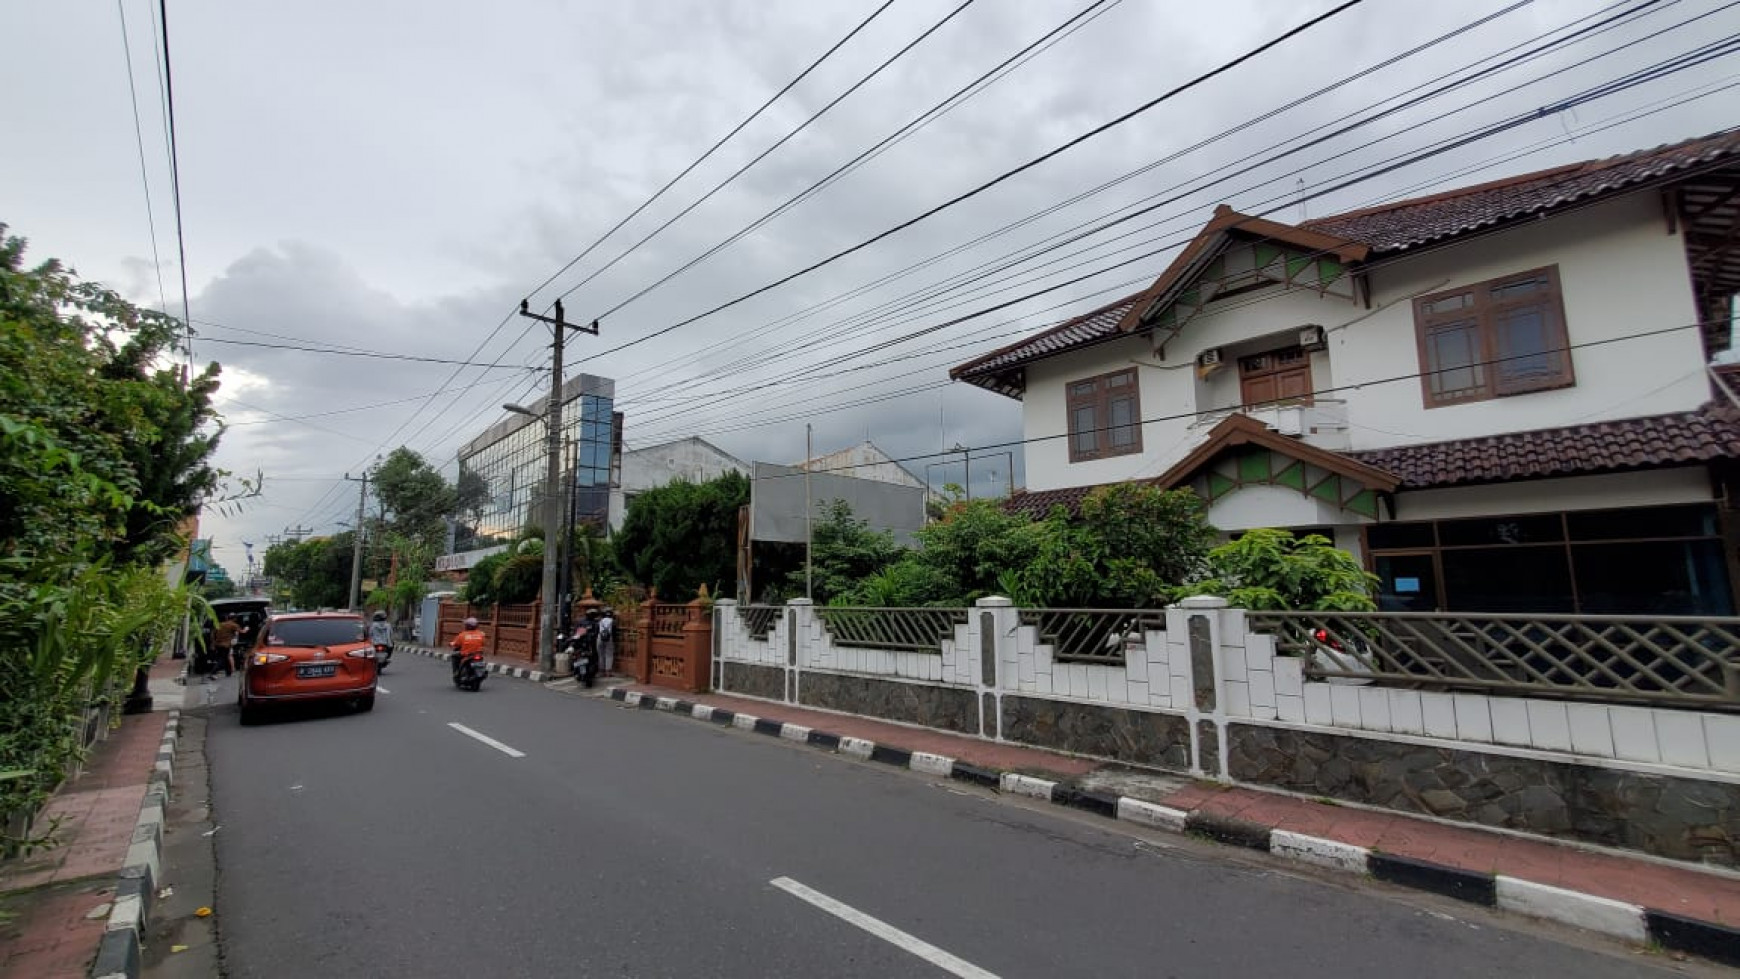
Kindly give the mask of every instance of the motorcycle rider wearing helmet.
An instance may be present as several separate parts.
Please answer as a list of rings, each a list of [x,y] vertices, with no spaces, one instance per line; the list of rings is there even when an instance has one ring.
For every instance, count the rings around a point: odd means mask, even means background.
[[[469,654],[482,652],[487,643],[487,635],[479,629],[476,617],[469,617],[464,620],[464,630],[454,637],[449,646],[459,654],[452,658],[453,675],[457,679],[461,665]]]
[[[380,657],[382,662],[390,660],[393,650],[393,642],[392,629],[384,610],[376,610],[373,614],[368,629],[368,641],[373,645],[386,647],[385,651]]]

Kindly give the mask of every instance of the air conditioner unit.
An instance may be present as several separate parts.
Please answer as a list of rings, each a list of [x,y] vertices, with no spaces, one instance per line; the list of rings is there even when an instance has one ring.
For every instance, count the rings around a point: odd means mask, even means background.
[[[1213,367],[1222,364],[1222,354],[1220,348],[1208,348],[1199,353],[1197,359],[1197,365],[1200,367]]]
[[[1299,345],[1306,350],[1320,350],[1326,348],[1326,337],[1323,328],[1317,325],[1307,325],[1299,330],[1298,339]]]

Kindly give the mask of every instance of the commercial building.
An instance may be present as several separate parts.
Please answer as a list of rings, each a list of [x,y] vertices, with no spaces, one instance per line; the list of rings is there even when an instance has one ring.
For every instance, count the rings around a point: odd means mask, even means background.
[[[510,414],[458,449],[458,504],[449,553],[438,560],[438,571],[460,571],[495,552],[529,526],[540,526],[546,470],[545,426],[541,417]],[[611,487],[617,480],[622,417],[614,411],[614,380],[584,374],[568,379],[563,388],[564,483],[568,492],[568,522],[573,526],[608,527]]]

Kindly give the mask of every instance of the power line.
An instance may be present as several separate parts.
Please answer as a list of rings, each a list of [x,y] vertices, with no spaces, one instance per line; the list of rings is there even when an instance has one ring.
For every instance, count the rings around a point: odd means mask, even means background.
[[[943,328],[954,323],[974,318],[1007,306],[1013,303],[1004,303],[977,312],[948,323],[933,327],[929,327],[919,331],[907,337],[900,338],[890,343],[895,343],[902,342],[907,339]],[[1274,295],[1269,295],[1265,294],[1243,300],[1242,302],[1236,302],[1221,308],[1222,312],[1230,311],[1259,303],[1275,297]],[[1413,257],[1415,253],[1410,253],[1395,256],[1369,264],[1366,268],[1367,272],[1374,271],[1382,268],[1394,263],[1404,261]],[[1507,227],[1493,227],[1459,238],[1458,241],[1463,242],[1493,234],[1499,234],[1510,229]],[[1643,190],[1653,186],[1664,184],[1684,177],[1684,173],[1665,176],[1655,181],[1650,182],[1637,186],[1634,190]],[[921,385],[902,392],[895,392],[895,394],[906,393],[918,393],[930,389],[930,385]],[[1594,206],[1602,201],[1596,200],[1572,206],[1569,210],[1580,210],[1586,207]],[[735,395],[735,392],[724,392],[714,398],[715,402]],[[1309,200],[1328,192],[1320,190],[1306,196],[1301,199]],[[1163,248],[1152,252],[1146,253],[1142,256],[1138,256],[1138,260],[1143,258],[1150,257],[1157,253],[1167,249]],[[1150,276],[1120,284],[1123,285],[1129,285],[1135,282],[1146,281],[1152,280]],[[755,425],[747,425],[739,426],[726,430],[733,431],[751,427],[761,427],[757,424]],[[1092,276],[1090,275],[1077,278],[1068,283],[1062,285],[1066,285],[1081,281]],[[1574,138],[1572,135],[1568,134],[1557,141],[1562,142]],[[1026,298],[1030,298],[1038,293],[1031,293],[1026,296],[1012,302],[1017,302],[1022,301]],[[1664,106],[1652,109],[1647,113],[1642,113],[1645,115],[1662,110]],[[1121,262],[1109,268],[1116,268],[1131,262]],[[1368,179],[1379,174],[1374,173],[1359,179]],[[669,417],[674,413],[667,411],[661,417]],[[780,419],[766,424],[775,424],[785,419]],[[868,348],[864,351],[860,351],[860,353],[867,352],[876,348]],[[1104,269],[1099,272],[1093,274],[1100,274],[1111,269]],[[1453,146],[1462,144],[1453,141],[1450,145]],[[1337,185],[1344,188],[1349,183],[1344,183]],[[792,378],[787,378],[785,383],[791,383]],[[1336,181],[1342,178],[1330,178],[1330,181]],[[1625,122],[1635,121],[1631,119],[1621,120]],[[1327,254],[1319,251],[1318,255]],[[1254,217],[1262,217],[1260,213]],[[1292,197],[1290,194],[1282,197]],[[779,407],[785,407],[789,405],[782,405]],[[1111,339],[1117,339],[1118,337],[1108,338]],[[1276,198],[1273,200],[1278,200],[1282,198]],[[806,402],[795,402],[800,404]],[[1704,93],[1706,95],[1713,93]],[[1124,336],[1121,333],[1119,337]],[[1286,293],[1275,294],[1281,295]]]
[[[1477,367],[1488,367],[1498,364],[1634,340],[1658,337],[1689,329],[1700,329],[1704,324],[1696,322],[1577,343],[1571,343],[1530,353],[1493,358],[1464,365],[1393,375],[1371,380],[1348,383],[1316,391],[1313,395],[1326,395],[1407,381],[1416,381],[1435,375]],[[1070,438],[1084,430],[1079,430],[970,447],[973,452],[1007,449]],[[1199,418],[1205,411],[1189,411],[1139,419],[1136,424],[1144,426],[1165,422]],[[896,463],[912,462],[952,455],[960,450],[919,454],[890,460]],[[1238,412],[1273,402],[1250,402],[1208,410],[1215,412]],[[1096,433],[1107,432],[1127,425],[1106,425],[1090,430]],[[852,469],[850,465],[812,470],[812,472],[827,472]],[[771,475],[763,478],[785,478],[803,473]]]
[[[890,7],[894,0],[886,0],[867,17],[831,46],[790,81],[764,102],[681,171],[554,273],[532,289],[527,295],[536,294],[584,259],[602,243],[643,212],[681,180],[708,159],[724,145],[792,89]]]
[[[976,0],[964,0],[924,32],[890,56],[840,94],[707,192],[612,259],[563,292],[558,298],[566,298],[630,255],[705,202],[819,119],[969,7]],[[624,305],[620,303],[612,312]]]
[[[144,194],[155,276],[159,294],[159,310],[167,312],[167,298],[161,274],[161,263],[150,184],[146,162],[142,129],[137,96],[135,76],[130,48],[130,40],[123,0],[117,0],[129,93],[139,159],[141,181]]]
[[[892,346],[923,335],[963,323],[967,321],[997,310],[1011,306],[1043,294],[1081,282],[1117,268],[1153,257],[1169,249],[1179,241],[1173,240],[1167,242],[1159,248],[1139,255],[1134,258],[1118,263],[1035,292],[1029,293],[1016,299],[985,309],[980,310],[972,314],[922,329],[911,334],[891,340],[880,342],[869,347],[858,350],[846,356],[847,359]],[[1631,86],[1653,80],[1657,77],[1663,77],[1657,73],[1667,69],[1678,70],[1691,65],[1682,63],[1675,65],[1686,59],[1701,58],[1708,60],[1727,52],[1718,49],[1723,47],[1723,43],[1719,42],[1684,55],[1669,59],[1629,76],[1598,86],[1565,101],[1564,105],[1575,105],[1581,102],[1604,96]],[[1532,113],[1525,113],[1492,127],[1476,131],[1471,135],[1466,137],[1460,142],[1454,142],[1447,144],[1441,144],[1431,149],[1410,158],[1405,155],[1401,157],[1394,157],[1385,163],[1392,164],[1375,172],[1351,178],[1347,183],[1320,189],[1311,195],[1309,199],[1337,191],[1353,184],[1366,180],[1402,166],[1411,165],[1431,156],[1437,155],[1478,139],[1483,139],[1501,132],[1518,121],[1530,121],[1545,113],[1541,110],[1536,110]],[[1277,200],[1292,197],[1291,192],[1270,200]],[[1049,251],[1070,243],[1064,242],[1044,250]],[[1107,227],[1129,218],[1125,217],[1101,227]],[[1022,261],[1036,257],[1044,252],[1037,252]],[[1373,145],[1389,137],[1384,137],[1367,144]],[[910,322],[919,317],[910,317],[902,322]],[[1446,114],[1446,116],[1462,110],[1458,109]],[[1550,111],[1560,111],[1555,107],[1550,107]],[[831,363],[839,363],[841,359],[837,358]],[[975,284],[974,289],[985,288]],[[1237,172],[1246,172],[1254,167]],[[1076,268],[1088,263],[1079,263]],[[1071,240],[1078,240],[1084,235]],[[1609,89],[1608,85],[1617,87]],[[1237,176],[1236,172],[1229,176]],[[921,305],[931,300],[925,300]],[[811,372],[816,368],[810,368]],[[1171,198],[1176,200],[1181,198]],[[1151,239],[1157,241],[1161,239]],[[1004,266],[1008,268],[1013,266]]]
[[[701,320],[779,287],[864,249],[982,193],[1067,151],[1139,116],[1175,97],[1243,64],[1294,37],[1366,1],[1345,0],[1341,4],[1222,64],[1000,175],[869,238],[742,295],[670,325],[604,351],[595,356],[604,356],[645,342]]]
[[[274,419],[257,421],[226,421],[224,426],[230,428],[271,423],[278,421],[301,421],[307,419],[352,413],[409,403],[422,400],[425,395],[417,395],[410,397],[345,408],[294,416],[277,415]],[[456,391],[468,390],[496,380],[495,378],[479,379],[470,385],[456,389]],[[241,406],[249,410],[262,410],[245,405],[230,398],[230,402]]]
[[[163,78],[171,170],[173,207],[176,219],[176,235],[184,321],[190,372],[193,358],[192,333],[181,192],[179,180],[179,158],[176,132],[172,67],[167,19],[166,0],[159,0],[158,8],[163,60]]]
[[[786,324],[790,324],[919,270],[977,245],[1002,236],[1058,210],[1091,197],[1132,178],[1238,132],[1256,123],[1267,119],[1330,92],[1372,72],[1394,64],[1424,50],[1517,9],[1524,4],[1515,4],[1489,15],[1464,25],[1436,38],[1339,80],[1279,107],[1163,157],[1088,190],[969,241],[928,257],[843,294],[775,320],[765,326],[752,331],[750,335],[763,334]],[[998,262],[1014,257],[1030,249],[1039,249],[1019,260],[1027,261],[1103,230],[1111,224],[1042,248],[1046,242],[1065,237],[1117,213],[1158,197],[1167,191],[1162,191],[1131,204],[1118,208],[1098,218],[1083,222],[1061,232],[1051,235],[1035,244],[1021,247],[976,267],[949,277],[941,282],[913,291],[904,296],[852,315],[842,322],[841,329],[855,320],[869,319],[852,329],[864,329],[904,303],[910,304],[915,297],[921,297],[928,293],[939,296],[942,291],[957,287],[951,284],[971,280]],[[1647,0],[1642,5],[1598,23],[1593,24],[1549,44],[1500,64],[1499,69],[1513,67],[1538,57],[1555,47],[1575,40],[1611,29],[1621,20],[1661,1]],[[1575,21],[1565,27],[1546,32],[1536,38],[1518,43],[1483,60],[1492,61],[1526,46],[1536,40],[1584,21],[1592,20],[1613,9],[1626,5],[1622,2]],[[1436,78],[1417,85],[1397,95],[1379,100],[1372,108],[1379,107],[1398,98],[1420,92],[1434,84],[1453,77],[1465,69],[1460,67]],[[1189,193],[1198,193],[1235,176],[1258,169],[1262,164],[1248,166],[1192,189]],[[1343,116],[1338,120],[1315,127],[1293,139],[1302,139],[1356,117],[1362,109]],[[734,362],[715,369],[711,373],[725,373],[746,362],[754,354],[746,354]],[[1435,94],[1442,94],[1468,83],[1479,75],[1462,79]],[[725,344],[740,345],[744,337],[738,334],[729,340],[714,345],[714,349]],[[1435,96],[1416,97],[1411,102],[1403,104],[1402,109]],[[1376,121],[1381,115],[1361,121],[1348,129]],[[1190,180],[1173,186],[1171,190],[1176,191],[1188,186]],[[1150,207],[1129,216],[1124,220],[1155,209]],[[817,342],[812,340],[797,349],[812,346]],[[793,351],[788,347],[786,353],[780,355],[782,359]],[[699,358],[698,352],[685,359]],[[1471,68],[1479,65],[1478,61],[1466,67]],[[1180,194],[1175,200],[1181,199],[1188,194]],[[1395,108],[1383,114],[1394,114]],[[1279,156],[1263,162],[1274,162]],[[668,370],[668,363],[660,368]],[[1158,227],[1158,223],[1147,226]]]
[[[517,365],[506,365],[499,362],[487,362],[441,358],[381,351],[322,347],[220,338],[206,336],[204,342],[229,345],[295,351],[340,356],[480,367],[487,369],[505,369],[518,370],[522,368]]]
[[[834,170],[681,266],[615,305],[603,315],[607,317],[740,240],[837,181],[860,166],[981,93],[1010,72],[1003,72],[1013,63],[1044,45],[1048,47],[1087,23],[1081,19],[1112,8],[1104,6],[1109,0],[1094,0],[1090,4],[1004,60]],[[1123,0],[1111,0],[1114,7]]]

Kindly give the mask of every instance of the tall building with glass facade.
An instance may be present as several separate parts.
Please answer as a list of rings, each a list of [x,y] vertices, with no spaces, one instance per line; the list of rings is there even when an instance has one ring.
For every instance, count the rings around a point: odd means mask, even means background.
[[[517,537],[527,526],[541,526],[546,463],[545,427],[542,419],[512,413],[458,449],[458,505],[450,560],[441,562],[454,570],[468,566],[471,552],[486,552]],[[620,416],[613,411],[614,381],[583,374],[567,380],[563,390],[563,471],[568,521],[573,526],[607,527],[610,492],[615,479],[620,442]]]

